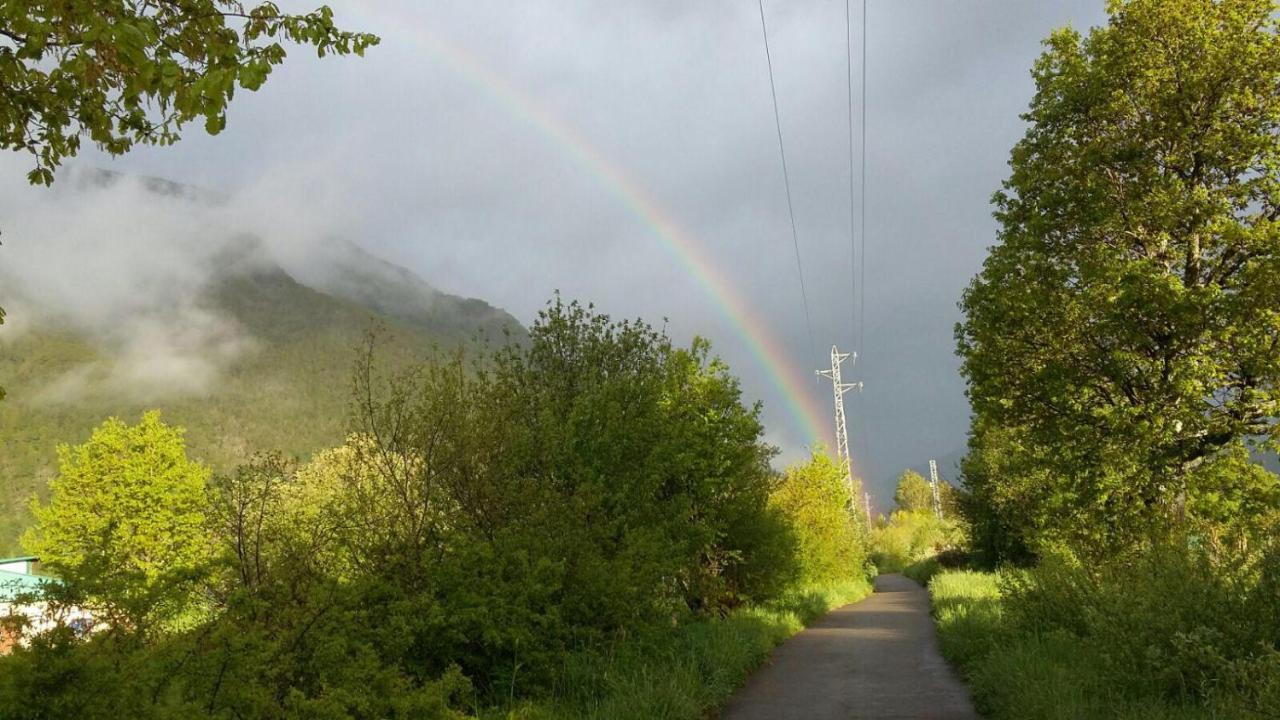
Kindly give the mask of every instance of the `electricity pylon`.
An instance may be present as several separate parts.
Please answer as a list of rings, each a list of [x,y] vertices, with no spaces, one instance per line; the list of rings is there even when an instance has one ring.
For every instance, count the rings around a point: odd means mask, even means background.
[[[862,383],[843,383],[841,376],[841,364],[851,356],[856,363],[856,353],[840,353],[834,344],[831,350],[831,370],[818,370],[817,374],[833,381],[836,439],[838,460],[850,489],[851,502],[856,502],[856,491],[853,480],[843,397],[849,390],[862,388]]]
[[[938,485],[939,481],[936,463],[932,458],[929,462],[930,470],[930,484],[932,493],[932,497],[935,513],[938,518],[942,518],[942,510],[940,500]]]

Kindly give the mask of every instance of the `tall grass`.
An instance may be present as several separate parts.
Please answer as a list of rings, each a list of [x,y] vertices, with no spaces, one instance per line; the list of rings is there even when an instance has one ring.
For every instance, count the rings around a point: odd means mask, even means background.
[[[831,609],[864,597],[872,591],[869,583],[862,578],[823,586],[809,587],[762,606],[740,608],[719,619],[703,619],[622,639],[605,648],[577,653],[567,658],[548,698],[480,711],[481,718],[521,720],[597,719],[602,720],[649,720],[653,718],[699,720],[724,703],[774,647]]]
[[[1035,630],[1025,626],[1022,619],[1013,617],[998,574],[967,571],[943,571],[934,576],[929,585],[943,653],[969,682],[979,711],[996,720],[1074,720],[1097,718],[1121,720],[1221,720],[1269,717],[1241,693],[1222,687],[1210,697],[1171,697],[1150,677],[1114,671],[1117,648],[1105,638],[1084,637],[1062,628]]]

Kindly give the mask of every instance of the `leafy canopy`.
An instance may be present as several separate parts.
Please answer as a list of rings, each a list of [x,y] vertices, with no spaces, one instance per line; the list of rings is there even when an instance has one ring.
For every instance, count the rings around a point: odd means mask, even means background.
[[[900,510],[910,511],[933,512],[933,494],[929,482],[921,475],[914,470],[906,469],[900,475],[894,492],[894,501]]]
[[[379,41],[375,35],[340,30],[334,23],[332,10],[324,6],[305,14],[284,14],[274,2],[246,3],[236,0],[3,0],[0,9],[0,148],[30,152],[36,162],[28,177],[32,183],[49,184],[61,160],[77,153],[83,135],[112,155],[123,154],[136,144],[172,145],[186,123],[202,118],[206,131],[215,135],[226,126],[226,109],[237,87],[256,91],[286,56],[283,41],[313,46],[318,54],[359,55]]]
[[[796,537],[800,582],[818,584],[846,579],[861,572],[866,561],[864,525],[857,518],[847,478],[841,467],[820,448],[813,450],[809,461],[789,466],[781,483],[772,496],[772,504],[780,509],[793,524]]]
[[[995,198],[1000,239],[961,302],[965,316],[956,333],[978,432],[1016,433],[1006,448],[1028,453],[1048,474],[1048,483],[1032,490],[1066,511],[1039,514],[1058,529],[1086,542],[1130,541],[1217,498],[1238,504],[1256,485],[1223,486],[1213,464],[1249,442],[1275,443],[1280,374],[1280,20],[1274,0],[1112,0],[1110,23],[1083,36],[1069,28],[1054,32],[1033,71],[1037,91],[1025,118],[1030,128],[1012,152],[1011,175]]]
[[[208,468],[187,458],[182,430],[165,425],[157,412],[148,412],[135,426],[113,418],[103,423],[83,445],[59,447],[59,475],[50,482],[51,497],[47,505],[35,501],[33,509],[38,525],[23,538],[26,549],[56,569],[72,569],[88,565],[113,568],[117,573],[135,573],[150,581],[170,572],[197,567],[209,558],[206,519]]]

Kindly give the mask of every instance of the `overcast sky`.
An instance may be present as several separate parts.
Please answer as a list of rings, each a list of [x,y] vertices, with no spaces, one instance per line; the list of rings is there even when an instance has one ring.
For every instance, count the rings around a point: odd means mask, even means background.
[[[288,183],[340,232],[452,293],[485,298],[528,322],[556,288],[618,316],[666,319],[677,340],[704,334],[741,378],[748,397],[763,399],[769,437],[795,459],[809,442],[714,299],[663,246],[652,229],[598,174],[539,124],[551,123],[648,195],[699,246],[750,305],[752,316],[785,346],[793,371],[809,376],[833,343],[853,349],[844,3],[840,0],[775,0],[765,5],[816,348],[808,343],[788,221],[758,10],[754,0],[650,0],[628,3],[563,0],[344,0],[332,3],[341,25],[376,32],[384,41],[363,60],[325,59],[298,50],[260,92],[237,95],[225,133],[210,139],[194,128],[180,144],[111,160],[90,151],[78,162],[228,190]],[[866,340],[853,378],[867,383],[864,393],[849,396],[855,449],[877,504],[886,504],[891,477],[908,465],[924,470],[930,457],[953,459],[964,444],[968,411],[952,348],[957,299],[995,237],[988,199],[1006,174],[1008,150],[1023,132],[1019,116],[1033,92],[1028,71],[1050,29],[1069,23],[1082,30],[1103,21],[1102,0],[871,0],[868,10]],[[861,3],[854,0],[854,78],[859,77]],[[804,385],[821,407],[830,408],[830,388],[814,381]],[[855,120],[862,113],[855,86]]]

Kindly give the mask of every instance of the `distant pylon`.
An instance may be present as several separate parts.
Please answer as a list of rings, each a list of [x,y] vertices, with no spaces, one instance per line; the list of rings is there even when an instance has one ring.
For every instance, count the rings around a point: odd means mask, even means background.
[[[930,482],[933,504],[936,516],[942,518],[942,511],[939,493],[939,479],[937,469],[936,461],[932,459],[929,461],[930,471]]]
[[[856,363],[856,353],[840,353],[834,344],[831,350],[831,370],[818,370],[817,374],[833,381],[836,438],[838,461],[850,489],[851,501],[856,503],[856,489],[853,481],[845,412],[843,402],[843,395],[851,389],[862,389],[862,383],[843,383],[841,376],[841,364],[851,356]]]

